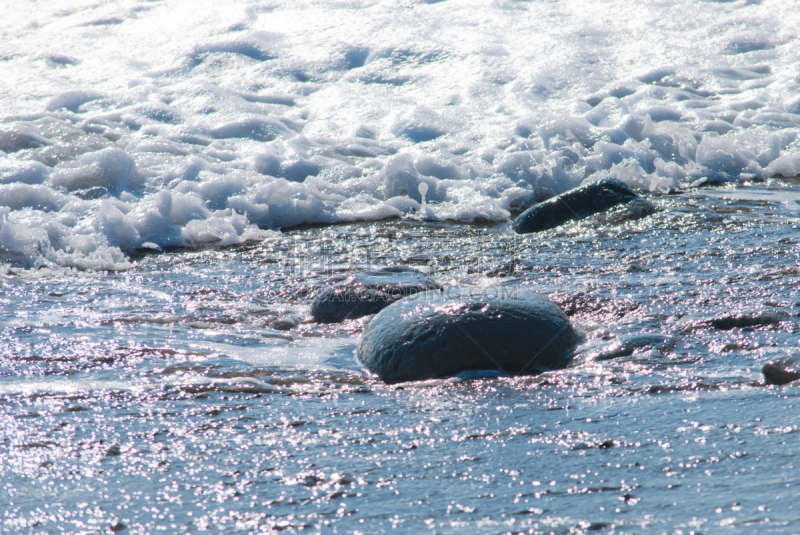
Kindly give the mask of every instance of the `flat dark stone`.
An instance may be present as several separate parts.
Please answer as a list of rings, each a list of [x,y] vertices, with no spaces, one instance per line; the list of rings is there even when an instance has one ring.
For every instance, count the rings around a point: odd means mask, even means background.
[[[719,330],[730,330],[736,328],[742,328],[766,325],[775,325],[780,323],[782,318],[779,314],[772,312],[766,312],[756,315],[748,316],[748,315],[724,317],[711,320],[711,326]]]
[[[632,189],[620,181],[612,178],[607,178],[566,192],[551,199],[534,205],[519,216],[514,223],[514,230],[518,233],[540,232],[560,226],[570,221],[583,219],[594,214],[600,213],[620,204],[624,204],[640,197]]]
[[[372,319],[365,330],[358,352],[361,363],[387,383],[394,383],[450,376],[471,370],[497,370],[504,373],[531,375],[568,366],[579,336],[562,310],[547,299],[533,294],[514,295],[510,297],[462,294],[451,296],[452,291],[422,293],[399,301],[386,308]]]
[[[443,287],[416,269],[400,266],[389,267],[361,272],[332,287],[326,289],[316,296],[311,307],[311,313],[314,321],[325,323],[335,323],[350,319],[356,319],[367,315],[376,314],[391,304],[405,297],[429,290],[439,290]]]

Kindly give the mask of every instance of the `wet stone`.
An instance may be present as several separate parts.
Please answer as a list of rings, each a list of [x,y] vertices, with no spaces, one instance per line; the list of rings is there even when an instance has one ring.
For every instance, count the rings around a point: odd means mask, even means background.
[[[730,316],[711,320],[711,326],[719,330],[730,330],[736,328],[741,328],[768,325],[777,325],[782,321],[783,317],[781,314],[773,312],[765,312],[760,314],[748,315]]]
[[[726,315],[715,318],[708,319],[696,314],[687,314],[674,323],[674,328],[678,331],[683,331],[685,332],[711,328],[724,331],[735,329],[740,329],[754,327],[774,326],[789,318],[784,311],[767,311],[758,313],[743,313],[732,315]]]
[[[618,180],[609,178],[570,190],[547,201],[534,205],[518,217],[514,223],[514,230],[518,233],[528,233],[545,231],[562,225],[571,221],[579,220],[640,198],[630,187]]]
[[[442,286],[415,269],[401,266],[394,266],[365,271],[351,276],[342,282],[326,289],[316,296],[312,304],[311,313],[314,321],[322,323],[336,323],[377,313],[391,304],[405,297],[429,290],[441,290]]]
[[[636,198],[626,204],[602,214],[598,216],[599,222],[611,224],[621,224],[628,221],[635,221],[652,215],[658,211],[657,206],[652,202],[642,198]]]
[[[276,330],[283,331],[287,331],[296,328],[300,323],[299,319],[294,317],[282,317],[277,319],[271,323],[271,327]]]
[[[762,372],[767,382],[771,384],[780,385],[786,384],[800,379],[800,358],[787,357],[768,362],[762,367]]]
[[[611,344],[598,354],[595,361],[603,361],[630,356],[638,349],[649,347],[658,349],[662,349],[669,346],[673,341],[670,337],[656,333],[644,333],[640,334],[627,336],[620,339]]]
[[[427,292],[399,301],[386,308],[373,318],[365,330],[358,352],[361,363],[387,383],[421,380],[455,375],[470,370],[495,370],[514,375],[531,375],[568,366],[579,336],[562,310],[544,297],[533,294],[517,294],[509,296],[471,295],[461,292]]]

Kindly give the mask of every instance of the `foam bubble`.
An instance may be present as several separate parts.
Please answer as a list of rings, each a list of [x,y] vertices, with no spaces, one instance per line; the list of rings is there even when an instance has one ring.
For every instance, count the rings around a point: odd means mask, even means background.
[[[73,90],[62,93],[51,98],[45,107],[46,110],[53,111],[61,109],[65,109],[76,113],[82,105],[98,99],[103,98],[103,94],[90,90]]]
[[[107,148],[103,150],[82,155],[79,160],[79,167],[58,169],[53,174],[49,183],[56,188],[62,188],[67,191],[86,190],[93,188],[103,188],[113,195],[118,196],[124,191],[131,189],[138,189],[136,166],[135,160],[126,152],[117,148]]]
[[[27,209],[32,209],[42,212],[57,212],[66,206],[69,201],[68,197],[53,190],[45,186],[22,183],[13,183],[0,186],[0,206],[4,206],[16,211]]]
[[[12,153],[26,149],[31,149],[40,147],[50,145],[51,141],[21,125],[16,128],[8,130],[0,130],[0,150],[3,154]]]
[[[21,161],[4,158],[0,160],[0,184],[10,184],[17,183],[34,185],[43,183],[49,177],[49,169],[44,165],[38,162],[32,161]]]

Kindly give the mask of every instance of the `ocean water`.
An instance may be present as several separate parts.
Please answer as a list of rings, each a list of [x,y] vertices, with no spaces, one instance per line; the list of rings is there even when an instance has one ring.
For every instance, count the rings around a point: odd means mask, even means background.
[[[138,1],[100,3],[54,0],[5,6],[0,32],[0,533],[417,533],[791,533],[800,531],[796,511],[800,489],[797,385],[766,386],[760,370],[772,358],[799,357],[800,222],[800,4],[792,1],[457,1],[226,2]],[[458,292],[539,292],[560,305],[584,335],[570,368],[527,378],[475,371],[457,377],[387,386],[362,368],[355,352],[368,318],[329,325],[313,324],[308,310],[315,293],[358,270],[387,265],[413,266]],[[648,218],[624,207],[536,235],[515,235],[510,221],[527,206],[579,185],[610,176],[632,185],[657,208]]]

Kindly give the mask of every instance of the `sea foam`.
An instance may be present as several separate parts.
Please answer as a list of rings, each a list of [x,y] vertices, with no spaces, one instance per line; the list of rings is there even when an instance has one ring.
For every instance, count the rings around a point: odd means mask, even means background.
[[[800,175],[800,38],[800,10],[779,0],[686,3],[621,1],[612,10],[604,3],[573,0],[558,3],[494,1],[320,3],[300,0],[258,8],[243,0],[221,6],[180,1],[131,7],[121,2],[94,4],[55,0],[35,13],[12,7],[6,33],[10,53],[0,58],[4,70],[0,111],[0,263],[26,267],[130,268],[130,255],[139,249],[235,244],[264,238],[273,230],[299,225],[405,217],[466,222],[507,220],[526,207],[588,181],[612,176],[642,190],[665,191],[703,183]]]

